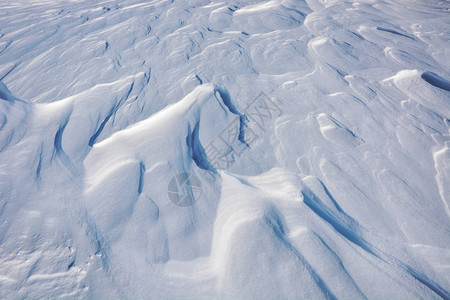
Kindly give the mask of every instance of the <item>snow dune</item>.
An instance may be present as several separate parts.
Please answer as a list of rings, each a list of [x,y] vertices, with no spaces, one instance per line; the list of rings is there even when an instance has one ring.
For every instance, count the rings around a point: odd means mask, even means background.
[[[450,133],[448,3],[440,1],[322,1],[314,0],[226,1],[195,0],[190,2],[125,0],[71,1],[18,0],[0,2],[0,259],[0,298],[100,298],[279,299],[450,298],[450,199]],[[174,204],[173,195],[189,198],[188,205]]]

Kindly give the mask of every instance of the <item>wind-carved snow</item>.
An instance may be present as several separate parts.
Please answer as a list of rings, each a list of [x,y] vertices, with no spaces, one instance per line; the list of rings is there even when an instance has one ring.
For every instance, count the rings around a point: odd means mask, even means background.
[[[450,124],[448,4],[437,1],[301,1],[287,0],[222,2],[198,0],[185,4],[172,1],[99,1],[57,2],[21,0],[0,5],[0,148],[0,298],[221,298],[255,299],[312,298],[341,299],[388,298],[450,298],[449,128]],[[180,174],[195,176],[200,193],[189,192],[192,205],[178,206],[169,198],[170,182]]]
[[[94,146],[85,160],[86,196],[86,207],[89,214],[93,216],[99,227],[111,241],[116,241],[120,235],[132,213],[137,201],[153,201],[159,209],[159,215],[168,234],[163,237],[169,245],[170,258],[181,260],[191,259],[206,252],[209,247],[208,243],[200,243],[201,240],[208,241],[211,235],[206,216],[213,213],[211,204],[202,201],[194,207],[183,210],[161,201],[161,194],[166,194],[167,184],[178,172],[196,173],[200,176],[202,170],[216,171],[209,161],[203,147],[220,133],[234,115],[225,104],[218,89],[211,85],[202,85],[180,101],[151,116],[147,119],[115,134]],[[206,197],[211,198],[216,197],[212,191],[205,190]],[[203,186],[212,184],[204,181]],[[144,165],[145,172],[141,172]]]

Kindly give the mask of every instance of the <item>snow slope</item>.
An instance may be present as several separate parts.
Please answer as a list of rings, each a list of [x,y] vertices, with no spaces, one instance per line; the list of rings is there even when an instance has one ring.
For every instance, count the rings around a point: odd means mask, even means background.
[[[6,0],[0,2],[0,298],[76,298],[290,299],[305,298],[347,299],[412,298],[450,299],[450,6],[448,1],[370,0],[171,1],[161,0],[90,1]],[[192,184],[184,186],[190,202],[182,206],[174,204],[174,183],[179,183],[180,174],[188,174]]]

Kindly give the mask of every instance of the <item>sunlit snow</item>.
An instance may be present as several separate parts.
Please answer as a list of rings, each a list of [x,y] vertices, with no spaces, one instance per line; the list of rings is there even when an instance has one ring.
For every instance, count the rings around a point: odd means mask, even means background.
[[[151,1],[137,0],[1,0],[0,5],[0,299],[73,298],[132,299],[450,299],[450,2],[434,0],[227,0]]]

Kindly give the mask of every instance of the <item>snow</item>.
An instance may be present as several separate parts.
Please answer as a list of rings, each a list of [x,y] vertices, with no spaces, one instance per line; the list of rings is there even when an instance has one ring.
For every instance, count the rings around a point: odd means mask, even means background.
[[[258,0],[247,1],[87,0],[71,1],[21,0],[0,2],[0,298],[28,298],[279,299],[450,298],[450,124],[448,2],[387,0],[380,1]],[[170,195],[187,173],[193,181],[176,191],[191,198],[190,205],[177,205]]]

